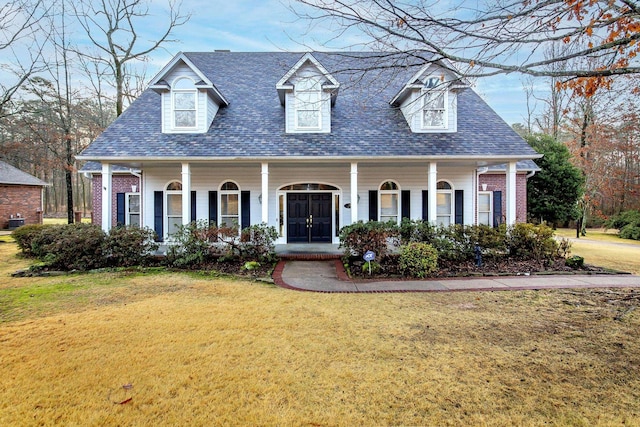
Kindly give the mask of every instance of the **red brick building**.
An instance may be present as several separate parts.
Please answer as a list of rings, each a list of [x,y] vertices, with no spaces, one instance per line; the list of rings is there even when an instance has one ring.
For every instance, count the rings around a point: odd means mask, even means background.
[[[14,228],[21,225],[42,223],[42,212],[43,188],[49,184],[4,162],[0,161],[0,229]]]

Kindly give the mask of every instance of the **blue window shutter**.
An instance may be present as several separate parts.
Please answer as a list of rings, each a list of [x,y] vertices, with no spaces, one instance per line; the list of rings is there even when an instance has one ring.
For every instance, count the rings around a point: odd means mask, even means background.
[[[209,224],[216,224],[216,226],[218,221],[217,218],[217,208],[218,204],[217,195],[218,191],[209,191]]]
[[[195,222],[196,220],[196,191],[191,191],[191,216],[190,220],[191,222]]]
[[[455,190],[455,224],[464,224],[464,190]]]
[[[155,241],[162,242],[163,240],[163,223],[164,215],[163,211],[164,191],[154,191],[154,230],[157,236]]]
[[[402,190],[401,193],[401,218],[403,219],[405,218],[410,219],[410,190]]]
[[[248,227],[251,225],[250,222],[250,191],[241,191],[241,228],[243,229]],[[268,200],[263,200],[263,203],[268,203]]]
[[[499,226],[502,222],[502,191],[493,191],[493,226],[495,227]]]
[[[428,190],[422,190],[422,220],[427,222],[428,218]]]
[[[378,192],[375,190],[370,190],[369,193],[369,220],[372,221],[377,221],[378,219]]]
[[[125,193],[117,193],[116,202],[117,224],[115,225],[120,226],[121,226],[125,225],[126,221],[125,220]]]

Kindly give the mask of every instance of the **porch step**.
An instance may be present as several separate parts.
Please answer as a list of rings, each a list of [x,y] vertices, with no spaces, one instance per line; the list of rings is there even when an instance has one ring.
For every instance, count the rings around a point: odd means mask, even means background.
[[[322,260],[332,260],[341,259],[342,254],[332,253],[280,253],[279,256],[281,260],[311,261]]]

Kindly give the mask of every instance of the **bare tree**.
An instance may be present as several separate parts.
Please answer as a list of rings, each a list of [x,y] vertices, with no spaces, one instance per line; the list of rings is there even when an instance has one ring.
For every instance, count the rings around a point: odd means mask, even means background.
[[[312,23],[327,22],[340,33],[329,36],[335,41],[341,34],[357,31],[367,35],[359,47],[385,51],[392,54],[401,52],[425,63],[443,60],[450,61],[465,77],[478,77],[515,72],[536,76],[544,76],[562,79],[562,83],[589,94],[610,76],[640,72],[640,67],[635,57],[640,51],[640,4],[633,0],[596,0],[586,1],[564,0],[501,0],[473,3],[460,0],[446,8],[437,0],[296,0],[289,6],[299,17]],[[544,57],[542,49],[550,43],[562,43],[574,47],[553,57]],[[588,58],[599,65],[591,68],[580,61],[574,62],[578,58]],[[550,67],[551,64],[567,64],[567,67]]]
[[[76,17],[97,52],[93,53],[84,50],[79,53],[91,61],[104,65],[110,70],[111,84],[115,88],[116,106],[116,116],[120,115],[124,108],[124,102],[128,95],[137,95],[129,93],[127,90],[138,86],[129,80],[136,75],[129,66],[136,61],[144,61],[149,54],[167,44],[176,41],[170,37],[174,29],[186,23],[190,18],[190,14],[182,14],[180,10],[180,3],[175,0],[168,0],[168,22],[163,25],[157,22],[158,18],[151,15],[149,10],[150,0],[99,0],[97,1],[83,1],[72,3]],[[145,20],[150,23],[154,23],[160,34],[153,41],[146,40],[141,37],[141,28]]]
[[[50,5],[43,0],[9,0],[0,5],[0,59],[0,118],[10,114],[9,105],[16,93],[33,74],[41,70],[43,66],[42,57],[42,51],[49,34],[41,22],[49,13]]]

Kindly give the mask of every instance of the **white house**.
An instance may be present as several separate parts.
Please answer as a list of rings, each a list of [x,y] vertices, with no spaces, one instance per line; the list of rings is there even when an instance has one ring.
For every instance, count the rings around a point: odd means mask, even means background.
[[[278,243],[338,243],[338,229],[359,220],[400,220],[405,217],[442,224],[511,223],[526,220],[526,175],[538,170],[532,159],[539,157],[466,83],[441,64],[407,64],[403,67],[388,68],[376,53],[265,53],[201,52],[177,54],[153,79],[148,89],[77,158],[88,162],[82,170],[94,176],[94,217],[106,231],[119,222],[154,228],[161,240],[168,240],[178,226],[200,218],[220,224],[237,222],[244,227],[261,222],[278,228]]]

